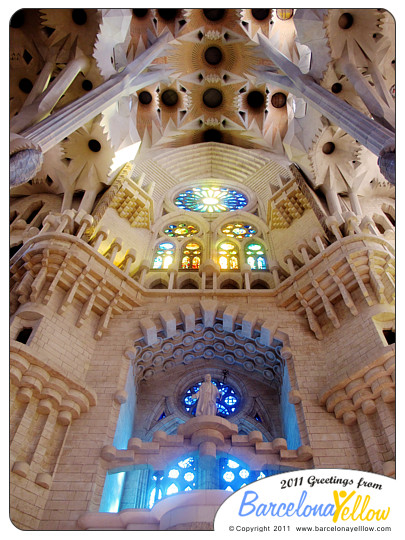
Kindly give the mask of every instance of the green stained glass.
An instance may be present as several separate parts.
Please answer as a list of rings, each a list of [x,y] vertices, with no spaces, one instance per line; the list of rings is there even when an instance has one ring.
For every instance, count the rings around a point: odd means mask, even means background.
[[[172,224],[167,227],[164,232],[167,236],[177,238],[181,238],[193,236],[199,232],[198,228],[191,224],[185,223],[178,224]]]
[[[264,250],[262,245],[258,243],[252,243],[247,245],[245,249],[245,253],[247,262],[252,269],[265,270],[267,269],[266,259],[264,255]]]
[[[246,196],[239,192],[228,188],[212,186],[203,186],[205,187],[192,188],[181,193],[175,198],[175,205],[182,209],[199,212],[214,213],[238,210],[247,205],[247,200]]]

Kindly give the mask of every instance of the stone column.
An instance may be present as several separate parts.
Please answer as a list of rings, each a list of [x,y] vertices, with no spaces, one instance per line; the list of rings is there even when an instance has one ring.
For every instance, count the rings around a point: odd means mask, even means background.
[[[85,71],[89,68],[90,62],[88,57],[83,54],[70,61],[67,65],[43,93],[37,96],[31,103],[27,100],[19,114],[11,120],[10,127],[14,133],[18,133],[29,126],[38,122],[47,117],[74,80],[80,71]]]
[[[138,90],[162,79],[166,72],[166,68],[159,67],[145,73],[141,72],[148,67],[155,58],[163,55],[169,36],[168,32],[159,37],[157,41],[134,60],[121,72],[113,76],[102,84],[62,109],[21,133],[22,136],[38,144],[44,153],[84,124],[96,116],[121,97],[134,93]]]
[[[383,156],[387,154],[392,154],[391,146],[395,144],[395,133],[362,113],[319,85],[311,76],[303,74],[298,67],[285,56],[272,46],[268,38],[258,34],[258,39],[262,51],[285,75],[267,71],[256,71],[255,74],[260,81],[274,84],[304,99],[331,121],[343,129],[356,140],[378,156]],[[386,179],[395,184],[395,177],[390,176],[391,168],[385,165],[380,171],[387,174]],[[388,156],[391,161],[392,156]]]

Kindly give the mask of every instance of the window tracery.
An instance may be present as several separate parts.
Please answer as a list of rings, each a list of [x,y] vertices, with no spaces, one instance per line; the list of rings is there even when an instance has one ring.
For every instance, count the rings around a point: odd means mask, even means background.
[[[183,238],[192,236],[198,234],[199,230],[197,227],[192,224],[186,223],[181,223],[179,224],[170,224],[165,228],[164,232],[167,236],[175,238]]]
[[[257,230],[251,225],[240,222],[235,223],[230,223],[222,227],[221,232],[225,235],[232,238],[242,239],[251,237],[256,234],[257,234]]]
[[[173,263],[174,259],[175,247],[173,243],[169,242],[161,242],[155,250],[155,255],[153,261],[153,269],[166,269]]]
[[[267,270],[267,263],[263,246],[259,242],[254,242],[248,244],[245,248],[246,261],[253,270]]]
[[[184,191],[179,194],[174,201],[176,206],[181,209],[186,210],[204,213],[217,213],[238,210],[247,205],[248,201],[245,195],[235,190],[226,187],[208,186],[196,187]]]
[[[220,401],[216,403],[217,411],[217,415],[226,418],[236,413],[240,406],[240,398],[233,388],[229,385],[215,379],[211,381],[218,388],[221,395]],[[184,395],[182,399],[182,402],[187,413],[195,416],[197,402],[197,398],[191,397],[198,392],[202,382],[202,380],[189,388]]]
[[[181,264],[181,269],[196,270],[200,268],[202,251],[201,247],[198,243],[194,242],[188,242],[184,247],[182,251]]]
[[[239,251],[236,245],[232,242],[224,241],[219,244],[218,249],[218,261],[219,265],[222,270],[233,270],[239,268]]]

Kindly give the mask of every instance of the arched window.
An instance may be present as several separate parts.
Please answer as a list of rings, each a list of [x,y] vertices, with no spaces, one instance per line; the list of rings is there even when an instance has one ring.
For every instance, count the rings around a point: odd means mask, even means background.
[[[181,269],[198,270],[200,266],[201,262],[201,256],[202,252],[201,248],[199,244],[195,242],[188,242],[184,247],[182,252],[181,263]]]
[[[246,261],[253,270],[267,270],[267,263],[263,246],[261,244],[256,242],[252,242],[245,247],[245,251]]]
[[[197,227],[191,224],[183,223],[178,224],[171,224],[166,227],[164,232],[167,236],[175,238],[183,238],[192,236],[198,233],[199,231]]]
[[[173,263],[175,250],[175,246],[170,242],[161,242],[157,247],[155,251],[155,256],[153,262],[153,269],[166,269]]]
[[[239,268],[239,263],[238,250],[237,246],[233,243],[228,241],[224,241],[219,244],[218,249],[218,261],[219,265],[222,270],[233,270]]]

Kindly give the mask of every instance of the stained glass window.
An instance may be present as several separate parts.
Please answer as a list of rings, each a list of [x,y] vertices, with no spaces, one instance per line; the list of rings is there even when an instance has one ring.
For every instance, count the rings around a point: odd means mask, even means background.
[[[238,223],[232,223],[222,227],[221,232],[228,237],[242,239],[251,237],[257,233],[257,230],[252,226],[248,224]]]
[[[200,245],[195,242],[188,242],[183,249],[182,253],[181,264],[181,269],[190,269],[194,270],[199,269],[201,261],[201,255],[202,251]]]
[[[157,502],[163,498],[177,493],[199,489],[221,489],[233,492],[250,483],[274,473],[267,469],[262,471],[257,470],[253,471],[237,458],[222,454],[218,459],[218,465],[215,472],[208,480],[207,475],[199,473],[199,464],[198,455],[191,455],[184,457],[179,461],[173,462],[163,471],[155,471],[151,479],[148,489],[149,494],[147,506],[150,508]],[[207,486],[207,479],[209,483]]]
[[[226,241],[220,243],[218,247],[218,262],[221,269],[225,270],[230,269],[228,270],[239,269],[238,249],[236,245],[231,242]]]
[[[250,267],[255,270],[263,270],[267,269],[267,265],[263,246],[256,242],[247,245],[245,249],[246,260]]]
[[[186,190],[178,195],[175,200],[176,206],[182,209],[198,212],[203,212],[214,213],[238,210],[247,205],[247,199],[245,195],[235,190],[224,187],[207,186],[205,187],[197,187]]]
[[[167,269],[173,262],[174,258],[175,246],[170,242],[161,242],[157,247],[155,251],[155,256],[153,262],[153,269]]]
[[[248,484],[255,481],[260,478],[263,478],[267,476],[264,471],[251,471],[242,463],[235,459],[230,459],[226,457],[222,457],[219,461],[219,488],[229,491],[235,491]]]
[[[240,404],[240,398],[232,387],[217,380],[212,380],[212,383],[218,387],[222,398],[216,402],[218,416],[224,417],[226,418],[236,413]],[[192,396],[197,394],[202,383],[202,380],[189,388],[185,394],[182,401],[186,411],[194,416],[195,414],[197,403],[197,398]]]
[[[148,502],[149,508],[152,508],[153,505],[164,496],[168,496],[183,491],[189,491],[196,488],[197,474],[197,461],[192,455],[181,461],[171,465],[169,469],[162,475],[157,474],[152,477],[152,486]]]
[[[198,228],[191,224],[181,223],[179,224],[172,224],[167,227],[164,231],[165,234],[170,237],[181,238],[193,236],[199,232]]]

